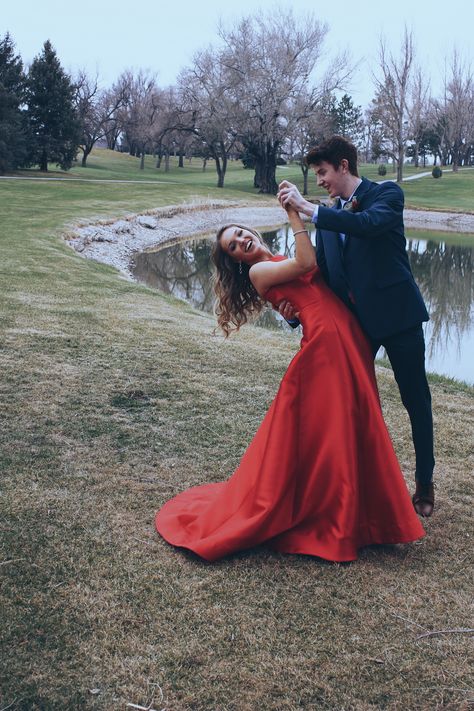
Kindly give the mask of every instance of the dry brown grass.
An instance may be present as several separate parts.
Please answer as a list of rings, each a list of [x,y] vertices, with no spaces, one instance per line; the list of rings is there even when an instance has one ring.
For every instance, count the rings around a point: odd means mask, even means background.
[[[1,186],[0,373],[1,424],[0,429],[0,563],[1,655],[0,710],[29,711],[100,709],[126,711],[128,703],[150,706],[169,711],[280,711],[334,709],[338,711],[466,709],[473,694],[470,634],[455,633],[419,638],[426,631],[472,627],[472,547],[473,391],[442,380],[433,384],[437,442],[437,512],[427,523],[427,537],[415,545],[365,549],[353,565],[333,565],[310,558],[252,550],[211,565],[169,547],[153,532],[154,513],[170,496],[190,485],[223,479],[231,474],[275,392],[286,365],[297,345],[294,338],[250,328],[227,344],[212,336],[213,321],[188,307],[120,279],[114,270],[79,258],[56,237],[60,225],[75,223],[95,213],[108,217],[190,197],[187,185],[162,188],[72,183],[7,185]],[[414,474],[409,427],[389,370],[379,370],[384,410],[408,480]]]
[[[18,300],[14,324],[7,330],[1,354],[3,381],[2,595],[5,672],[2,705],[17,709],[125,709],[128,702],[148,706],[154,687],[159,709],[235,711],[313,709],[463,709],[473,694],[468,672],[471,635],[451,633],[418,639],[425,631],[471,627],[471,498],[473,396],[448,383],[433,385],[438,448],[437,514],[427,523],[428,536],[415,545],[365,549],[356,564],[333,565],[303,556],[283,556],[259,548],[210,565],[170,547],[155,535],[152,516],[165,500],[187,486],[226,478],[233,470],[272,397],[296,345],[294,338],[250,328],[228,343],[212,336],[212,320],[150,291],[120,282],[115,276],[94,266],[97,292],[78,300],[53,296]],[[383,405],[398,453],[409,478],[413,465],[408,425],[390,371],[379,369]]]

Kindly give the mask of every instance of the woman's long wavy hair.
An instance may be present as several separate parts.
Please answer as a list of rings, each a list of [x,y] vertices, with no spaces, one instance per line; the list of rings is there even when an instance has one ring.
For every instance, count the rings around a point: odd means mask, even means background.
[[[227,338],[232,331],[238,331],[242,325],[246,323],[250,316],[258,315],[266,302],[261,298],[251,282],[249,276],[249,265],[237,262],[226,252],[222,249],[221,238],[224,232],[230,227],[249,231],[263,244],[263,239],[256,230],[242,225],[232,223],[224,226],[219,229],[212,252],[212,260],[216,268],[214,279],[214,290],[216,297],[214,309],[218,324]]]

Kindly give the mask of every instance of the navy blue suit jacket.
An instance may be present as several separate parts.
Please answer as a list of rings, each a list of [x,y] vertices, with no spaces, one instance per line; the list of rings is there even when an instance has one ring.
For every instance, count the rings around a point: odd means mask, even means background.
[[[413,276],[406,251],[403,218],[404,193],[396,183],[389,181],[379,184],[363,178],[355,193],[358,205],[355,212],[320,205],[317,220],[316,248],[317,262],[327,282],[337,295],[354,310],[367,334],[376,341],[406,330],[429,319],[425,304]],[[345,234],[346,238],[343,246],[339,234]]]

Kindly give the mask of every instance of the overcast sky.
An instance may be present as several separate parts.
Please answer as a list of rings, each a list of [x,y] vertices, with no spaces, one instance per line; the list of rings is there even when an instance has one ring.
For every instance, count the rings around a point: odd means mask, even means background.
[[[367,106],[373,95],[371,71],[375,63],[379,36],[383,32],[389,45],[397,54],[405,23],[414,33],[418,61],[430,77],[434,93],[441,91],[445,57],[449,57],[455,45],[465,59],[473,64],[474,0],[451,0],[441,5],[430,0],[359,0],[355,1],[343,0],[337,5],[316,0],[282,0],[278,3],[268,0],[126,0],[74,0],[0,0],[0,37],[9,31],[24,62],[29,63],[40,51],[45,40],[50,39],[64,68],[71,73],[82,67],[93,74],[97,71],[103,86],[110,86],[125,68],[142,68],[157,71],[159,84],[165,86],[174,83],[181,68],[189,64],[194,52],[216,41],[216,30],[220,17],[226,25],[242,16],[260,9],[271,12],[277,4],[283,8],[292,7],[297,16],[311,12],[329,27],[325,43],[327,57],[346,47],[354,60],[360,64],[349,90],[356,103]]]

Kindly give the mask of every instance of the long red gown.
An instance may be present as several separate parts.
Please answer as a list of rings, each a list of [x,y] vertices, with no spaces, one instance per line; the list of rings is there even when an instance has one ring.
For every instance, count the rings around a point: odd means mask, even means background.
[[[167,502],[156,515],[155,523],[158,533],[171,544],[191,550],[206,560],[212,561],[237,551],[261,544],[281,552],[307,554],[333,561],[356,560],[358,549],[369,544],[390,544],[411,542],[423,536],[424,532],[413,508],[381,411],[370,346],[356,319],[325,283],[318,268],[302,277],[270,289],[265,297],[275,304],[286,298],[298,311],[304,334],[300,349],[289,365],[276,396],[234,474],[224,483],[209,483],[186,490]]]

